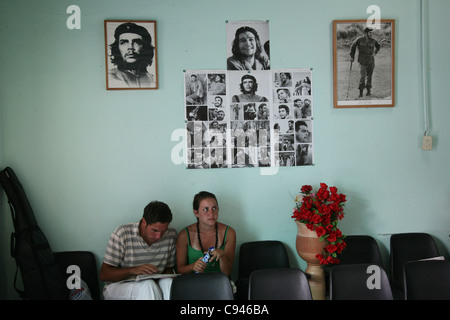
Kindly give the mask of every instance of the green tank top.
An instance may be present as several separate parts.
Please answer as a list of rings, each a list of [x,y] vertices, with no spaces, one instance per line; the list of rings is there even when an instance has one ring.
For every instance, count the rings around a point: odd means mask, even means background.
[[[191,247],[189,232],[187,228],[184,228],[187,234],[188,240],[188,248],[187,252],[188,258],[188,264],[192,264],[193,263],[204,256],[204,253]],[[220,262],[218,261],[211,261],[213,262],[208,262],[206,268],[204,272],[206,273],[211,272],[221,272],[220,267]],[[227,226],[224,236],[222,245],[219,249],[224,250],[227,233],[229,226]]]

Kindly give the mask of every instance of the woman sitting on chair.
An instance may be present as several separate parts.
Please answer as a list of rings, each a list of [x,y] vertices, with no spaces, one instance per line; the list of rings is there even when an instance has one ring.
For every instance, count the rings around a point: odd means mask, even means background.
[[[215,195],[209,192],[203,191],[194,196],[193,207],[193,212],[197,219],[197,223],[192,224],[181,230],[178,236],[176,247],[177,257],[177,273],[184,274],[196,272],[200,273],[207,272],[221,272],[230,276],[234,260],[236,241],[236,234],[234,228],[218,222],[219,207]],[[208,262],[201,261],[211,247],[215,247],[210,252],[210,258]]]

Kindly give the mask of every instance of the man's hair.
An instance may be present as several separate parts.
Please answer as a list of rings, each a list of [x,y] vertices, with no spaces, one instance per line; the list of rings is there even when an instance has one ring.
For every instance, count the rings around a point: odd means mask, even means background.
[[[290,93],[288,89],[281,88],[283,89],[277,89],[277,95],[280,91],[284,92],[283,91],[289,96],[290,96]]]
[[[218,202],[216,196],[212,193],[206,191],[202,191],[200,192],[194,196],[193,204],[193,208],[194,210],[198,210],[199,208],[200,202],[205,199],[211,198],[215,200],[218,205]]]
[[[154,48],[152,45],[152,38],[147,29],[134,23],[129,22],[119,25],[116,29],[114,35],[115,39],[114,43],[110,45],[111,52],[110,59],[111,63],[116,65],[119,69],[123,69],[127,64],[123,59],[119,49],[119,38],[121,34],[126,33],[133,33],[142,36],[143,40],[143,47],[139,55],[138,60],[134,65],[136,65],[137,69],[144,69],[148,66],[152,66],[154,55]]]
[[[245,79],[249,79],[253,81],[253,83],[254,83],[252,88],[251,93],[255,93],[257,91],[258,85],[254,76],[246,74],[247,75],[242,76],[240,85],[240,89],[242,93],[246,93],[244,89],[243,82]]]
[[[239,36],[241,33],[248,32],[252,32],[255,37],[256,44],[255,57],[258,59],[260,59],[262,51],[262,48],[259,36],[256,30],[250,27],[246,26],[240,28],[236,31],[232,46],[232,54],[240,59],[242,58],[242,54],[240,53],[239,46]]]
[[[289,110],[290,111],[288,106],[284,105],[280,105],[279,108],[280,109],[285,109],[287,113],[288,114],[289,114]]]
[[[295,131],[298,131],[300,128],[300,126],[304,126],[308,127],[307,123],[303,121],[296,121],[295,126]]]
[[[163,223],[170,223],[172,220],[172,213],[169,207],[166,203],[159,201],[152,201],[144,208],[144,212],[143,217],[145,220],[147,224],[153,224],[158,222]]]

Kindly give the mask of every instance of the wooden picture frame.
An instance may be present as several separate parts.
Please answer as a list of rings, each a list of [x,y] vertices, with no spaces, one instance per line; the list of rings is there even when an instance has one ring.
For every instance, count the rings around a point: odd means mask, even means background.
[[[149,89],[158,89],[157,54],[156,21],[152,20],[146,21],[124,20],[104,20],[105,44],[105,54],[106,86],[107,90],[126,90]]]
[[[384,19],[379,21],[379,25],[373,24],[368,25],[367,20],[333,20],[333,62],[334,108],[389,107],[394,107],[395,103],[395,20]],[[374,40],[368,40],[370,35]]]

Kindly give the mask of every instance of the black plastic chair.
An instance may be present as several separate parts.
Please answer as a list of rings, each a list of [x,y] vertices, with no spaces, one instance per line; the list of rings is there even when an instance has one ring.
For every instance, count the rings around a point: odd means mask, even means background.
[[[251,273],[249,281],[249,285],[248,300],[312,300],[311,290],[306,275],[302,270],[295,268],[279,268],[277,269],[270,269],[258,270]]]
[[[381,266],[377,266],[373,264],[349,264],[345,265],[337,265],[332,268],[330,274],[330,300],[393,300],[393,297],[388,277],[385,271]],[[379,268],[377,269],[370,269],[368,268]]]
[[[366,235],[347,235],[344,240],[347,245],[346,247],[339,256],[340,261],[341,261],[339,265],[348,264],[358,264],[365,263],[378,265],[383,267],[383,263],[380,251],[378,245],[376,241],[373,237]]]
[[[99,282],[95,255],[89,251],[65,251],[61,252],[54,252],[55,259],[60,268],[65,280],[72,275],[67,273],[67,268],[71,265],[75,265],[79,267],[81,272],[80,277],[88,286],[91,296],[93,300],[101,300]]]
[[[404,264],[404,285],[405,299],[408,300],[450,300],[450,262],[445,260],[428,260],[424,261],[411,261]]]
[[[236,299],[239,300],[248,300],[248,290],[249,280],[251,273],[258,270],[280,268],[290,268],[290,265],[286,249],[283,243],[279,241],[269,240],[258,241],[243,243],[240,247],[239,257],[238,278],[235,283],[237,288]]]
[[[233,300],[234,298],[231,285],[230,280],[225,274],[219,272],[215,273],[201,273],[185,274],[175,277],[172,283],[171,290],[171,300]]]
[[[358,264],[365,263],[377,265],[384,266],[381,255],[378,245],[376,241],[373,237],[366,235],[346,235],[345,240],[347,246],[338,257],[340,261],[339,265],[350,264]],[[325,274],[326,280],[327,292],[329,292],[329,274],[332,267],[333,269],[333,265],[323,267],[327,273]]]
[[[433,238],[428,233],[401,233],[392,235],[390,239],[390,277],[392,288],[395,292],[395,299],[404,299],[404,264],[409,261],[413,261],[437,257],[440,256],[437,246]]]

